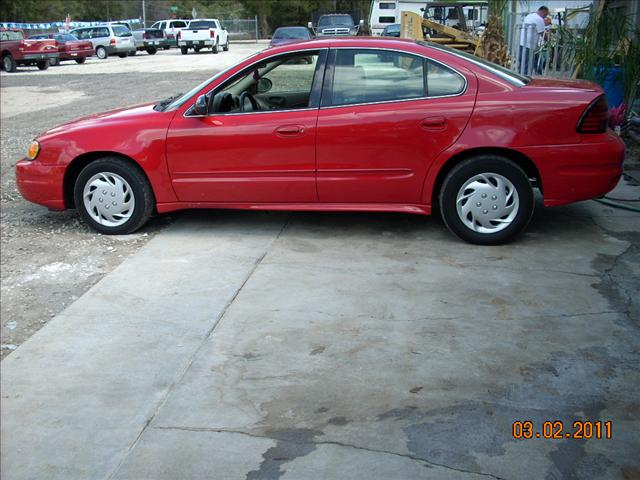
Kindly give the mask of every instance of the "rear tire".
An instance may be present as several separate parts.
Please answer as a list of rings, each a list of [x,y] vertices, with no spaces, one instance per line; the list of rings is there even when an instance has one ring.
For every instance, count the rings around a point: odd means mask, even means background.
[[[439,206],[443,220],[451,232],[467,242],[482,245],[494,245],[507,243],[511,241],[526,228],[532,216],[534,209],[533,189],[525,172],[517,165],[508,159],[494,155],[480,155],[464,161],[452,169],[443,182],[439,198]]]
[[[49,60],[47,59],[48,60],[44,60],[36,62],[37,68],[40,70],[47,70],[49,67]]]
[[[181,54],[184,55],[188,54],[188,48],[189,47],[184,46],[180,47],[181,51]]]
[[[200,49],[200,47],[194,47],[194,51],[195,53],[199,53]]]
[[[79,58],[75,59],[76,63],[79,64],[84,64],[86,62],[86,58],[82,57],[84,58]]]
[[[108,58],[108,53],[105,47],[100,46],[96,48],[96,55],[99,59],[104,60]]]
[[[126,53],[120,53],[118,54],[119,58],[125,58],[129,55]]]
[[[218,54],[219,52],[219,47],[218,40],[216,40],[216,42],[212,48],[212,53],[214,54]]]
[[[60,58],[59,57],[57,58],[53,58],[49,60],[50,67],[51,66],[59,66],[61,62]]]
[[[149,55],[155,55],[157,52],[157,48],[155,47],[148,47],[147,46],[146,51]]]
[[[163,50],[169,50],[170,48],[170,46],[163,46],[163,48],[162,46]]]
[[[83,222],[99,232],[105,234],[126,234],[134,232],[143,226],[151,216],[155,205],[155,201],[151,187],[143,172],[136,166],[118,157],[106,157],[89,163],[80,173],[74,187],[74,197],[75,205]]]
[[[17,64],[15,60],[11,54],[7,53],[2,59],[2,65],[4,70],[8,72],[15,72],[17,68]]]

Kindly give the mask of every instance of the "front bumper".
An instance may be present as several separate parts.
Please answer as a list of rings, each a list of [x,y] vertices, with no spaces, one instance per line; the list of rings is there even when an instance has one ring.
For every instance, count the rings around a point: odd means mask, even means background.
[[[621,139],[611,132],[600,135],[583,135],[583,142],[579,144],[521,148],[519,150],[533,160],[540,172],[545,206],[554,206],[568,204],[573,202],[601,197],[615,188],[622,174],[625,154],[625,146]]]
[[[27,200],[34,203],[42,205],[54,210],[64,210],[66,206],[65,207],[63,186],[65,167],[57,165],[42,165],[37,160],[33,161],[27,159],[23,159],[15,164],[16,181],[20,194]]]

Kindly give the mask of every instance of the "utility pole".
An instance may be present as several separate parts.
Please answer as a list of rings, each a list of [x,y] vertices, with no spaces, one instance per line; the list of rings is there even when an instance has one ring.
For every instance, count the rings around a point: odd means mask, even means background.
[[[146,28],[146,11],[145,0],[142,0],[142,10],[143,24],[143,28]]]

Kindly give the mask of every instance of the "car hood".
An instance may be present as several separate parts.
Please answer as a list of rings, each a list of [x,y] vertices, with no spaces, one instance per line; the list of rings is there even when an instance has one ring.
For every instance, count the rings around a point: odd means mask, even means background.
[[[167,115],[167,122],[169,122],[172,116],[167,113],[153,110],[153,106],[157,103],[146,103],[108,111],[79,118],[59,125],[45,132],[38,136],[38,140],[45,140],[51,137],[66,133],[114,124],[131,123],[137,127],[144,124],[140,122],[142,118],[150,115]]]

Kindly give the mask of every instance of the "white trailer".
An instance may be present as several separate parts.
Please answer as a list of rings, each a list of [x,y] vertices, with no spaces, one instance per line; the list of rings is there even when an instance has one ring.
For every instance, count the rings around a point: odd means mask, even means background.
[[[427,0],[372,0],[369,20],[369,24],[371,35],[380,35],[386,26],[401,23],[401,12],[408,11],[416,13],[422,16],[422,10],[427,4]]]

